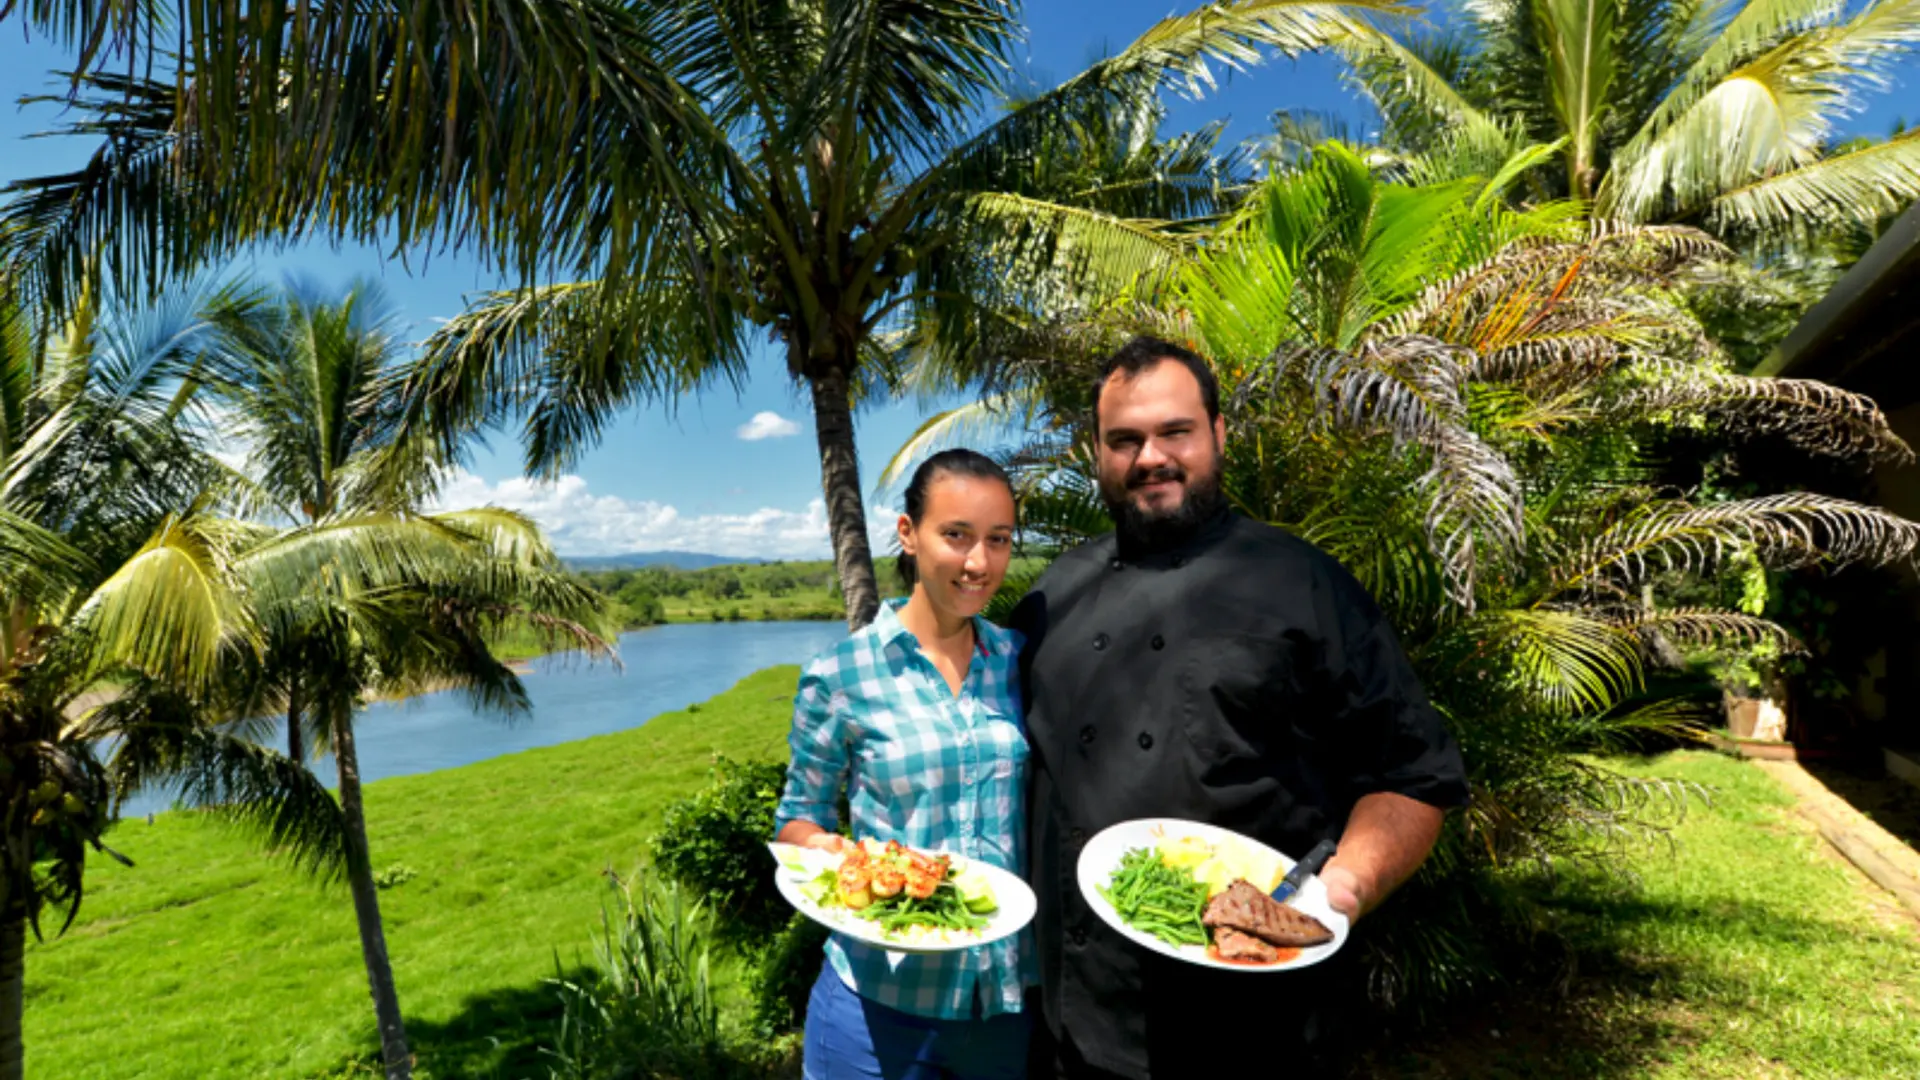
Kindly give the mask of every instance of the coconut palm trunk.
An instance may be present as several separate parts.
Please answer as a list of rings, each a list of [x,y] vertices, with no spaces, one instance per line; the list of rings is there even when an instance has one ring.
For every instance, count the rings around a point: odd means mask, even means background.
[[[27,925],[24,917],[12,916],[0,925],[0,1080],[20,1080],[24,1075],[24,1058],[22,1036],[24,993],[24,949]]]
[[[843,592],[848,624],[853,631],[868,625],[878,610],[879,596],[867,532],[852,418],[848,369],[844,364],[819,365],[808,377],[814,409],[824,496],[837,571]]]
[[[388,1080],[409,1080],[412,1066],[383,929],[376,886],[373,880],[350,709],[342,708],[333,724],[333,750],[336,759],[347,850],[347,870],[375,1012],[385,1073]]]
[[[299,680],[297,676],[292,679],[289,690],[287,720],[288,758],[296,764],[304,764],[304,735],[302,725],[302,716],[303,704]]]

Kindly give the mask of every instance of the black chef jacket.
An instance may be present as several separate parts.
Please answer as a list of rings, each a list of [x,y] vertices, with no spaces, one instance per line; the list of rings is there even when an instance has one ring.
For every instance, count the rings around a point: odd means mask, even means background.
[[[1076,1057],[1097,1068],[1130,1077],[1191,1075],[1201,1046],[1245,1046],[1246,1035],[1279,1054],[1277,1067],[1326,1020],[1312,1016],[1332,994],[1329,965],[1274,975],[1220,972],[1158,957],[1116,935],[1090,911],[1076,884],[1076,863],[1085,840],[1112,824],[1148,816],[1214,822],[1298,857],[1322,838],[1338,838],[1356,800],[1371,792],[1394,792],[1442,807],[1462,804],[1467,794],[1462,761],[1377,605],[1334,559],[1278,528],[1222,513],[1179,549],[1141,553],[1109,535],[1061,556],[1024,600],[1011,621],[1027,638],[1020,669],[1031,748],[1030,846],[1045,1023],[1053,1037],[1070,1039]]]

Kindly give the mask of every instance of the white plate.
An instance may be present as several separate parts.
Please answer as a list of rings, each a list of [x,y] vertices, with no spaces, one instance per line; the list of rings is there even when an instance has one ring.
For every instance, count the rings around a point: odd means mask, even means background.
[[[942,930],[909,941],[883,934],[875,923],[859,917],[845,907],[821,907],[803,894],[798,886],[815,878],[822,870],[838,867],[840,855],[772,841],[767,845],[774,856],[776,885],[782,896],[805,916],[845,936],[876,947],[902,953],[938,953],[970,949],[1011,936],[1033,919],[1037,904],[1034,893],[1024,881],[1001,868],[955,855],[951,856],[954,868],[971,867],[985,876],[999,906],[987,916],[987,925],[977,931]]]
[[[1112,928],[1142,948],[1202,966],[1242,972],[1269,972],[1293,970],[1319,963],[1343,947],[1349,932],[1349,920],[1330,906],[1324,884],[1317,875],[1311,876],[1288,903],[1325,924],[1335,934],[1331,943],[1303,949],[1295,959],[1273,964],[1260,965],[1228,963],[1209,957],[1203,945],[1174,946],[1126,924],[1099,890],[1108,883],[1125,853],[1135,848],[1152,848],[1162,842],[1191,835],[1211,844],[1231,838],[1276,858],[1290,871],[1295,860],[1249,837],[1204,823],[1172,819],[1142,819],[1109,826],[1086,843],[1076,868],[1079,888],[1092,909]]]

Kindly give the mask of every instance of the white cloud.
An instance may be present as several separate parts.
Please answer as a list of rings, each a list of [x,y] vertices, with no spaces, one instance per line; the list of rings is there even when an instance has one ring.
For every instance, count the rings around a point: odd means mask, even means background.
[[[763,411],[756,414],[748,421],[737,429],[737,434],[740,439],[750,441],[793,436],[799,434],[800,430],[799,424],[772,411]]]
[[[556,551],[565,556],[608,555],[639,551],[679,550],[749,558],[829,558],[830,548],[824,501],[816,496],[802,509],[762,508],[749,513],[684,515],[671,504],[592,493],[585,479],[569,474],[549,483],[521,477],[493,483],[462,469],[449,476],[433,506],[437,510],[492,505],[525,512],[543,527]],[[889,548],[893,516],[869,509],[869,533],[877,554]]]

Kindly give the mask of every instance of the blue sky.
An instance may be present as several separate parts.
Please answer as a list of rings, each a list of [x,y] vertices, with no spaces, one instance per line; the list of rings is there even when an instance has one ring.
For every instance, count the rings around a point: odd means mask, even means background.
[[[763,557],[818,557],[828,552],[810,411],[769,350],[753,359],[750,379],[738,393],[723,385],[667,408],[636,409],[620,419],[574,473],[551,485],[522,479],[517,441],[511,433],[497,433],[444,495],[449,506],[491,502],[523,508],[543,522],[565,554],[598,554],[671,548]],[[261,255],[227,268],[273,281],[291,273],[340,286],[357,277],[375,277],[419,339],[462,308],[464,295],[501,284],[466,259],[441,255],[405,267],[375,249],[311,244]],[[1168,131],[1187,130],[1222,116],[1230,117],[1229,140],[1259,134],[1276,108],[1328,110],[1342,114],[1364,132],[1369,113],[1340,83],[1334,63],[1310,56],[1229,75],[1218,92],[1199,102],[1173,99]],[[1174,0],[1034,0],[1027,5],[1029,39],[1022,58],[1037,82],[1051,85],[1117,48],[1181,5]],[[24,40],[18,21],[0,24],[0,182],[75,167],[90,147],[61,140],[24,139],[59,123],[58,106],[13,107],[20,96],[58,91],[46,72],[64,65],[68,58],[45,42]],[[928,413],[924,405],[902,404],[866,410],[857,419],[863,474],[868,482]],[[1849,123],[1848,130],[1883,134],[1920,82],[1920,65],[1908,63],[1894,89]],[[875,506],[877,526],[895,508]]]

